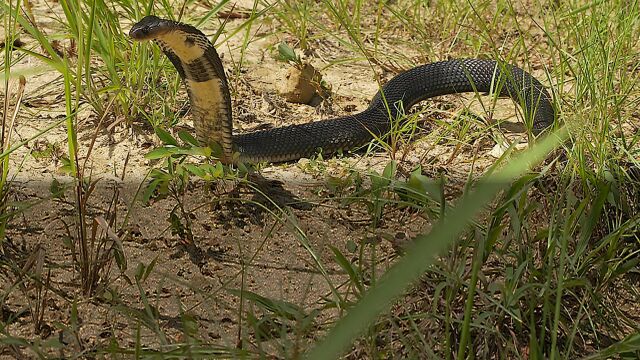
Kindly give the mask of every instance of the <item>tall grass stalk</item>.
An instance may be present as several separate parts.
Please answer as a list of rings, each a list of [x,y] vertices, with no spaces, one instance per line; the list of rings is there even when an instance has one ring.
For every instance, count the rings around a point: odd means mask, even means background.
[[[10,134],[8,122],[10,118],[9,112],[10,110],[10,100],[11,96],[9,90],[9,84],[12,59],[13,35],[15,32],[15,19],[10,16],[3,16],[3,23],[5,31],[4,46],[4,91],[5,97],[3,103],[2,119],[0,138],[0,148],[4,154],[10,146],[10,142],[8,138]],[[4,156],[0,158],[0,213],[6,213],[7,191],[8,193],[7,184],[9,168],[9,156]],[[6,219],[0,222],[0,243],[2,243],[4,238],[6,227]]]

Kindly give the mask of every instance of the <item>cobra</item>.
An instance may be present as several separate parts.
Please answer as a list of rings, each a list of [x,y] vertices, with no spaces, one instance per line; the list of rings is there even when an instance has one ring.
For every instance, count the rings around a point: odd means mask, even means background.
[[[533,133],[537,135],[553,124],[555,115],[552,99],[542,84],[527,72],[513,65],[501,64],[493,60],[471,59],[449,60],[419,66],[399,74],[386,83],[373,98],[368,108],[357,114],[237,135],[233,135],[231,98],[223,65],[214,46],[201,31],[190,25],[153,16],[146,16],[132,27],[129,37],[138,41],[152,40],[157,43],[174,66],[185,84],[190,99],[197,138],[206,144],[219,143],[222,149],[222,162],[283,162],[311,156],[321,150],[324,154],[350,150],[365,145],[374,138],[384,138],[391,129],[391,120],[396,118],[419,102],[432,97],[448,94],[471,92],[485,93],[496,92],[501,96],[508,96],[522,107],[525,118],[530,119]]]

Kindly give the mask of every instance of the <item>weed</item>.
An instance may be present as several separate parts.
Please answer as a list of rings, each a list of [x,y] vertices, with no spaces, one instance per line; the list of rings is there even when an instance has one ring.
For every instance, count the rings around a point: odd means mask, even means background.
[[[272,15],[279,23],[281,28],[293,35],[294,35],[298,42],[298,46],[305,52],[309,46],[309,29],[311,14],[312,2],[308,0],[299,1],[283,0],[278,0],[271,4],[266,1],[264,1],[266,5],[273,8]]]

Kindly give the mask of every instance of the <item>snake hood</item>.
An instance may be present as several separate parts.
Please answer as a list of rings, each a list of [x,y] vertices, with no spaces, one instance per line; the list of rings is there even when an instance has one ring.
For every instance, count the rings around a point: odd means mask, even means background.
[[[219,145],[222,149],[221,159],[226,162],[233,162],[234,146],[232,135],[232,120],[231,99],[226,77],[222,63],[215,49],[204,34],[193,26],[170,20],[162,19],[155,16],[146,16],[132,27],[130,31],[130,38],[139,41],[152,40],[157,43],[176,69],[185,84],[190,99],[197,138],[206,145]]]
[[[132,27],[130,37],[135,40],[153,40],[158,44],[177,70],[185,85],[190,99],[196,135],[205,144],[219,144],[222,149],[221,161],[276,162],[289,161],[314,155],[319,151],[329,154],[362,146],[376,138],[385,138],[391,129],[391,122],[416,103],[435,96],[467,92],[491,93],[510,97],[523,108],[524,117],[531,126],[533,133],[538,134],[554,123],[555,115],[551,97],[542,84],[527,72],[515,66],[491,60],[475,59],[449,60],[418,66],[397,75],[386,83],[374,97],[368,108],[357,114],[236,135],[232,134],[232,117],[231,98],[223,66],[215,48],[203,33],[193,26],[148,15]]]

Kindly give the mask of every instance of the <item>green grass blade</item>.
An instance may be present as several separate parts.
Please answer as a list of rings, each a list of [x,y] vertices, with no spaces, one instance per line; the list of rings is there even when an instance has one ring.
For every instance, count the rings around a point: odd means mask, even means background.
[[[448,247],[465,228],[474,215],[493,199],[495,195],[512,181],[521,176],[529,169],[531,164],[539,162],[555,147],[559,144],[559,139],[565,137],[565,130],[560,130],[557,136],[549,136],[536,146],[508,164],[500,171],[488,177],[483,178],[478,184],[475,190],[466,195],[454,209],[430,233],[417,237],[413,246],[408,250],[406,255],[400,260],[382,277],[377,286],[370,289],[361,300],[329,333],[309,354],[309,359],[318,359],[337,358],[352,340],[374,322],[376,317],[391,305],[392,301],[399,296],[424,272],[433,261],[434,257]]]

